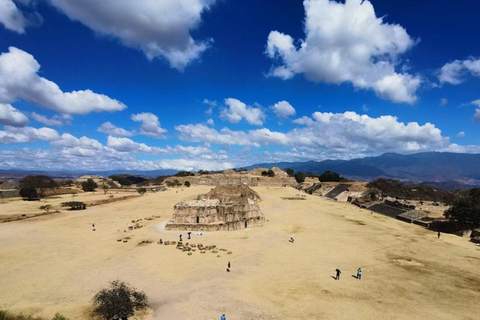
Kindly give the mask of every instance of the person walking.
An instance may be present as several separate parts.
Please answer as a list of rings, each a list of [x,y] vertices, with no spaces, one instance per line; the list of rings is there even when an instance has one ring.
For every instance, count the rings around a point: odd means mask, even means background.
[[[438,240],[439,239],[441,235],[440,230],[437,235]]]
[[[191,239],[191,232],[187,232],[187,239]]]
[[[293,243],[294,243],[295,239],[294,240],[294,235],[292,234],[290,238],[290,242]]]
[[[227,265],[227,267],[226,271],[229,272],[230,272],[230,268],[231,268],[230,260]]]
[[[182,234],[180,234],[179,237],[179,242],[182,242]]]
[[[92,231],[96,231],[95,224],[91,224],[93,225],[91,227]]]
[[[222,314],[221,318],[219,319],[222,320],[226,320],[226,318],[225,314]]]
[[[339,280],[340,278],[341,271],[337,268],[336,271],[335,269],[336,275],[335,280]]]
[[[362,272],[361,268],[358,268],[357,271],[357,279],[360,280],[361,280]]]

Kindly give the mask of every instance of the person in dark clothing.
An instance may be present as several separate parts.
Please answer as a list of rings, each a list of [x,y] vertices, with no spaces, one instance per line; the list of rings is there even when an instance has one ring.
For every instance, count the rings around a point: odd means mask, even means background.
[[[360,268],[358,268],[357,271],[357,279],[360,280],[361,280],[362,273],[362,269]]]
[[[230,268],[231,267],[231,263],[229,261],[228,263],[228,268]]]
[[[440,238],[441,234],[442,233],[438,232],[437,237]]]
[[[188,232],[187,235],[187,239],[191,239],[191,232]]]
[[[336,275],[335,280],[339,280],[340,278],[341,271],[337,268],[336,271],[335,269]]]
[[[182,242],[182,234],[180,234],[179,237],[179,241]]]

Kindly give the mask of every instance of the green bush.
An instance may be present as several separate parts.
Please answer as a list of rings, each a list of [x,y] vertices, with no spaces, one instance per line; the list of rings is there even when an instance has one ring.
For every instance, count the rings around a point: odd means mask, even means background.
[[[331,171],[326,171],[319,176],[319,181],[324,182],[339,182],[341,179],[340,175],[338,173]]]
[[[191,185],[191,183],[189,181],[185,181],[184,186],[186,187],[190,187]]]
[[[451,208],[448,209],[445,213],[445,217],[451,220],[457,221],[459,223],[470,228],[480,228],[480,188],[474,188],[469,190],[467,194],[455,200]]]
[[[295,173],[294,177],[297,183],[303,183],[305,180],[305,174],[302,172],[299,172]]]

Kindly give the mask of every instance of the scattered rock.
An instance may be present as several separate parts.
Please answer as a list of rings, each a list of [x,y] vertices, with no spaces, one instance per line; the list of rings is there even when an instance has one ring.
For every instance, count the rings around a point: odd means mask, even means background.
[[[188,252],[188,255],[192,255],[192,252]]]
[[[232,254],[232,251],[228,251],[227,255],[228,254]]]

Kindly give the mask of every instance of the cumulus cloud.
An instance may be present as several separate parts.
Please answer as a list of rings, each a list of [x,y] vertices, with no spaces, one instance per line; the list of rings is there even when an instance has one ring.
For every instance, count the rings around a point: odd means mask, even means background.
[[[206,122],[206,124],[210,126],[214,126],[214,120],[211,118],[209,118]]]
[[[39,114],[35,112],[33,112],[29,115],[36,121],[50,126],[61,126],[66,125],[64,124],[70,125],[73,118],[71,115],[67,114],[58,115],[54,115],[52,118],[48,118],[47,116]]]
[[[353,112],[337,113],[329,113],[315,112],[311,118],[304,117],[293,121],[304,126],[284,133],[269,130],[265,128],[247,131],[233,131],[227,128],[218,131],[201,124],[183,125],[175,127],[180,139],[185,141],[232,145],[260,147],[269,145],[296,148],[307,148],[312,152],[309,157],[313,158],[319,152],[339,153],[344,155],[381,153],[389,151],[406,152],[435,150],[448,148],[450,144],[448,137],[444,137],[439,129],[430,123],[421,125],[415,122],[403,123],[393,116],[382,116],[375,118]]]
[[[478,107],[480,107],[480,99],[478,99],[473,101],[469,104],[471,104],[474,105]]]
[[[317,82],[340,84],[346,82],[352,83],[356,88],[367,89],[373,89],[378,97],[398,103],[412,103],[416,101],[416,92],[421,82],[420,78],[406,73],[399,73],[395,70],[400,60],[400,56],[409,50],[416,43],[399,24],[386,24],[382,18],[377,18],[372,4],[367,0],[346,0],[345,3],[326,0],[305,0],[305,37],[298,48],[292,36],[276,31],[271,31],[268,37],[266,55],[276,62],[270,72],[271,76],[288,79],[297,74],[303,74],[310,80]]]
[[[480,77],[480,59],[471,58],[464,60],[456,60],[452,62],[445,64],[440,70],[439,76],[439,80],[441,84],[448,83],[448,84],[457,85],[463,82],[466,76],[466,75],[470,74],[476,77]]]
[[[457,138],[461,138],[465,137],[465,133],[466,132],[463,131],[459,132],[456,136]]]
[[[28,124],[28,120],[27,116],[9,104],[4,104],[0,103],[0,124],[17,127],[23,127],[27,125]]]
[[[265,114],[260,108],[256,108],[248,106],[244,103],[237,99],[231,98],[225,99],[225,103],[228,107],[223,109],[220,114],[221,118],[226,120],[232,123],[237,123],[242,120],[246,120],[250,124],[259,126],[263,125],[265,118]]]
[[[109,135],[116,136],[131,136],[135,133],[132,132],[116,126],[110,122],[106,121],[108,122],[103,123],[98,129],[97,127],[97,131],[105,133]]]
[[[90,90],[84,90],[68,92],[64,92],[53,82],[39,76],[38,74],[40,66],[33,56],[24,51],[10,46],[9,51],[0,55],[0,103],[12,103],[18,99],[22,99],[36,105],[54,110],[66,114],[86,114],[92,112],[110,111],[109,112],[124,110],[126,106],[120,102],[104,95],[95,93]]]
[[[283,118],[288,118],[289,116],[293,116],[297,113],[296,112],[293,106],[287,101],[283,101],[276,102],[272,107],[272,109],[277,116]]]
[[[138,114],[134,114],[130,117],[133,121],[142,123],[140,129],[140,134],[155,138],[165,139],[166,138],[164,134],[168,131],[162,127],[159,120],[157,116],[151,113],[140,113]]]
[[[50,141],[54,140],[59,139],[59,135],[57,131],[53,129],[45,127],[41,128],[25,127],[19,127],[5,126],[3,131],[0,130],[0,144],[20,143],[24,143],[36,141]]]
[[[139,49],[150,59],[161,57],[166,59],[172,68],[182,70],[191,62],[199,57],[209,46],[210,40],[199,41],[192,38],[190,32],[198,27],[202,19],[202,14],[214,4],[215,0],[164,0],[160,1],[142,0],[133,1],[129,0],[48,0],[51,4],[67,15],[71,19],[80,22],[96,32],[111,37],[119,39],[125,46]]]

